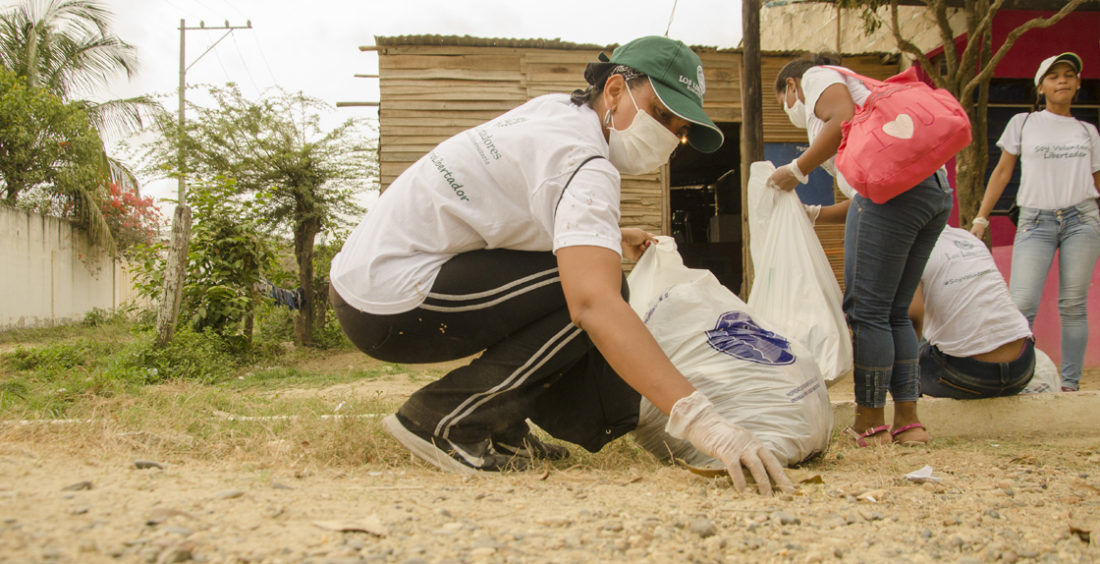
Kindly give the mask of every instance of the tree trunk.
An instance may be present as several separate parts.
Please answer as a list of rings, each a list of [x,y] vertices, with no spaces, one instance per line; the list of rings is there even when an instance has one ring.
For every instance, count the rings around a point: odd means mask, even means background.
[[[295,323],[295,336],[296,344],[303,346],[313,346],[313,331],[315,314],[313,284],[313,266],[312,261],[316,236],[320,231],[320,221],[316,219],[307,219],[297,225],[295,231],[295,254],[298,265],[299,286],[302,291],[302,301]]]
[[[243,331],[248,345],[251,346],[253,342],[255,311],[255,306],[258,300],[258,293],[253,285],[248,288],[249,298],[247,309],[245,314]]]
[[[175,211],[171,235],[171,240],[164,282],[164,287],[156,323],[156,345],[161,348],[169,343],[175,330],[179,312],[183,285],[185,280],[191,223],[191,209],[186,205],[178,205]]]

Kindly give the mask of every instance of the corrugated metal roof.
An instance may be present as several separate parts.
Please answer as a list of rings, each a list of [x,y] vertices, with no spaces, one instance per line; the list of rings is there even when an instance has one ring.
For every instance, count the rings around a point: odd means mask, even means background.
[[[403,46],[401,45],[489,47],[523,48],[534,49],[596,50],[613,51],[619,44],[602,45],[567,42],[557,38],[549,39],[492,38],[450,35],[404,35],[402,36],[375,36],[375,47]],[[741,47],[724,49],[711,46],[691,45],[692,49],[698,51],[714,51],[736,53],[742,52]],[[783,55],[798,56],[805,51],[768,51],[761,53],[767,55]],[[873,52],[843,53],[844,56],[890,55],[895,53]]]
[[[404,35],[402,36],[375,36],[375,44],[380,47],[389,46],[413,45],[455,46],[494,47],[525,48],[587,50],[602,49],[612,49],[614,45],[583,44],[568,42],[557,39],[486,38],[482,37],[449,35]]]

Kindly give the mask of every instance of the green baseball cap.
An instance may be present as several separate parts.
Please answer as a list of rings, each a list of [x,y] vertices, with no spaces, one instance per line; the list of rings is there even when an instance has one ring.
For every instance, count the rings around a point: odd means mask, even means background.
[[[708,153],[716,151],[723,143],[724,137],[721,131],[702,109],[705,90],[705,82],[702,64],[698,56],[681,41],[659,36],[646,36],[631,41],[616,48],[609,59],[611,63],[625,65],[648,76],[652,86],[659,99],[672,113],[693,124],[687,134],[688,142],[701,152]],[[601,53],[601,59],[606,60],[605,56]]]

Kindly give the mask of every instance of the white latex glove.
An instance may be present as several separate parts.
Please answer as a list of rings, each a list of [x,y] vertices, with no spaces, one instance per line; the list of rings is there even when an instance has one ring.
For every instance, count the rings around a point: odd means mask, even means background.
[[[802,204],[812,224],[816,223],[821,211],[822,207],[821,205]]]
[[[789,492],[794,490],[793,484],[786,475],[782,465],[768,449],[748,430],[728,422],[717,411],[707,397],[698,391],[675,402],[670,412],[666,432],[676,438],[686,439],[700,451],[722,461],[725,465],[737,491],[744,491],[746,487],[742,466],[748,469],[757,485],[760,495],[772,495],[771,479],[775,480],[777,486],[781,491]]]

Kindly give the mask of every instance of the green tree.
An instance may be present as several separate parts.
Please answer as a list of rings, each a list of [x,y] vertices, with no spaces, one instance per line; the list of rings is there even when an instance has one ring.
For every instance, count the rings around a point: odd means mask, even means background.
[[[160,128],[163,138],[152,146],[152,160],[165,170],[177,167],[177,149],[182,142],[189,178],[207,179],[222,175],[234,180],[239,192],[253,194],[270,193],[264,206],[255,208],[273,234],[291,234],[298,271],[298,282],[306,300],[295,321],[295,339],[298,344],[312,345],[316,315],[327,303],[327,298],[316,293],[313,261],[316,238],[324,231],[343,225],[363,212],[355,202],[355,195],[374,185],[377,174],[377,160],[372,140],[360,122],[349,120],[328,131],[321,129],[321,112],[330,107],[315,98],[278,91],[257,101],[245,99],[234,85],[223,88],[211,88],[212,106],[190,105],[188,111],[194,118],[188,120],[183,140],[179,139],[175,121],[163,120]]]
[[[17,154],[7,156],[11,165],[5,178],[5,201],[11,205],[27,189],[40,187],[52,196],[72,203],[70,212],[90,233],[92,239],[112,253],[117,249],[111,228],[119,226],[103,219],[112,200],[108,192],[111,177],[136,188],[132,173],[121,163],[107,156],[102,140],[104,133],[136,131],[142,124],[142,114],[163,114],[161,107],[148,97],[98,102],[83,97],[107,85],[121,73],[131,78],[137,67],[136,49],[109,32],[111,13],[95,0],[25,0],[0,12],[0,68],[21,80],[26,93],[41,98],[30,121],[28,116],[15,123],[37,127],[7,129],[2,142],[20,149]],[[68,160],[56,158],[52,139],[56,136],[59,116],[42,97],[47,94],[58,103],[66,101],[67,131],[86,130],[78,139],[68,139],[63,146],[70,154]],[[92,138],[86,131],[94,133],[94,146],[99,156],[92,156]],[[60,168],[55,171],[45,170],[55,164]],[[88,128],[74,122],[82,118]],[[31,165],[20,172],[17,167]]]
[[[100,130],[133,131],[141,127],[143,113],[160,111],[160,106],[147,97],[99,102],[88,100],[86,96],[107,85],[122,72],[130,79],[137,70],[137,50],[110,32],[111,13],[96,0],[25,0],[0,15],[0,64],[26,79],[29,87],[42,88],[66,100],[79,100],[94,126]]]
[[[61,201],[65,214],[87,230],[93,241],[113,249],[111,231],[99,204],[107,197],[107,181],[108,167],[102,151],[101,139],[78,104],[68,103],[45,91],[28,86],[25,80],[6,69],[0,67],[0,178],[3,184],[3,200],[10,205],[15,205],[22,194],[34,188],[49,187],[49,192]]]
[[[987,113],[990,82],[997,64],[1004,58],[1020,36],[1031,29],[1050,27],[1084,4],[1098,0],[1068,0],[1052,16],[1033,18],[1009,32],[1003,44],[994,53],[992,49],[992,22],[999,11],[1006,4],[1006,0],[966,0],[959,2],[944,0],[920,0],[937,24],[944,49],[941,68],[899,30],[898,3],[913,4],[896,0],[838,0],[842,7],[859,9],[866,29],[870,32],[887,23],[900,50],[913,58],[938,87],[946,89],[958,99],[969,116],[972,126],[973,142],[956,156],[956,187],[962,225],[968,226],[978,210],[984,193],[988,158],[988,130]],[[956,48],[955,38],[960,32],[951,28],[949,18],[951,9],[961,10],[965,16],[966,28],[960,31],[968,38],[962,51]]]
[[[188,256],[188,275],[183,290],[182,312],[195,330],[213,330],[224,337],[241,330],[251,342],[254,306],[260,298],[255,288],[261,282],[263,270],[272,267],[275,255],[261,228],[262,216],[255,211],[265,205],[270,197],[265,191],[251,198],[241,197],[233,180],[219,177],[208,183],[199,183],[192,186],[189,200],[195,211],[196,222],[193,228]]]

